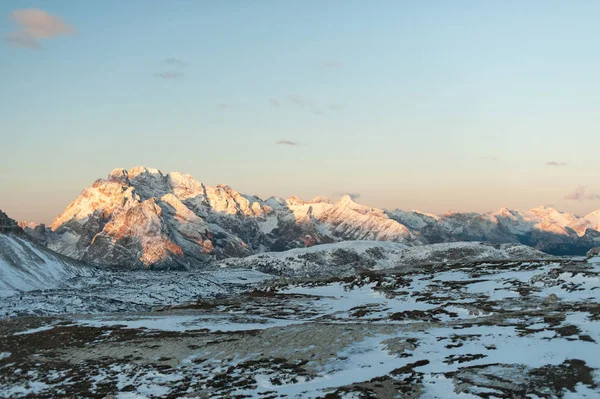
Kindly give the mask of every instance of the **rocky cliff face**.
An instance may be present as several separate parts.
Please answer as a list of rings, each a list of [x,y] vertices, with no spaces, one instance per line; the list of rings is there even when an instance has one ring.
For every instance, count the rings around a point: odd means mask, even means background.
[[[308,202],[296,197],[287,199],[273,197],[263,200],[255,196],[241,194],[226,185],[211,186],[201,183],[188,175],[175,172],[166,174],[156,169],[138,167],[128,170],[115,168],[106,179],[100,179],[82,192],[52,224],[50,228],[23,223],[26,235],[62,254],[96,264],[143,267],[184,269],[231,257],[242,257],[269,251],[280,251],[348,240],[364,240],[387,241],[411,246],[425,244],[462,241],[487,241],[495,243],[522,243],[553,254],[585,254],[590,248],[600,245],[600,217],[594,213],[582,218],[550,208],[542,207],[526,211],[516,211],[505,208],[489,213],[450,213],[440,216],[413,211],[387,211],[358,204],[346,195],[335,203],[321,196]]]

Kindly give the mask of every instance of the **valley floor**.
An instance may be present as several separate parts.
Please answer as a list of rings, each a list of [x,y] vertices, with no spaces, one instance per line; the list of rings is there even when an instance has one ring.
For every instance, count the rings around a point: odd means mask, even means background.
[[[598,398],[600,390],[600,260],[583,261],[486,262],[431,266],[417,270],[366,272],[350,278],[306,281],[276,279],[267,282],[268,276],[253,271],[233,270],[172,275],[172,279],[153,279],[152,274],[113,276],[97,283],[94,289],[60,289],[3,298],[0,312],[8,316],[0,320],[0,397],[54,398],[58,397],[127,398],[214,398],[231,397],[288,398]]]

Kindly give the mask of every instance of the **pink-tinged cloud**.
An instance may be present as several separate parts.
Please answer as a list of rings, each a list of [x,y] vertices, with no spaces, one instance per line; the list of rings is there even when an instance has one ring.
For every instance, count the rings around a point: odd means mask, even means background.
[[[600,194],[592,193],[587,193],[586,191],[586,187],[584,186],[579,186],[571,192],[564,197],[565,199],[570,200],[580,201],[589,200],[600,200]]]
[[[22,48],[37,49],[41,48],[41,40],[53,39],[61,35],[76,35],[78,32],[75,27],[67,23],[60,17],[51,15],[44,11],[39,9],[19,9],[12,12],[11,17],[20,28],[7,35],[5,39],[9,45]]]

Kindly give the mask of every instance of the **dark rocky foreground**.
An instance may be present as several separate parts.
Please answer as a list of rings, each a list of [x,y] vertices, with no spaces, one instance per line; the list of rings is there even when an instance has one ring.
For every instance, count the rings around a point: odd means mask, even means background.
[[[274,281],[243,293],[202,299],[149,312],[82,315],[65,314],[53,317],[13,317],[0,320],[0,397],[54,398],[58,397],[129,398],[312,397],[343,398],[596,398],[600,389],[598,346],[600,340],[599,263],[592,261],[545,261],[480,263],[428,266],[418,271],[366,272],[352,278],[305,281]]]

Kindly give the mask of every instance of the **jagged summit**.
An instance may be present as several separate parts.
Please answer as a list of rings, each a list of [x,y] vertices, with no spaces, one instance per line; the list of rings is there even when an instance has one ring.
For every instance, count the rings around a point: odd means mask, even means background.
[[[350,195],[346,194],[347,195],[343,195],[337,202],[342,205],[349,205],[356,204],[356,203],[352,198]]]

